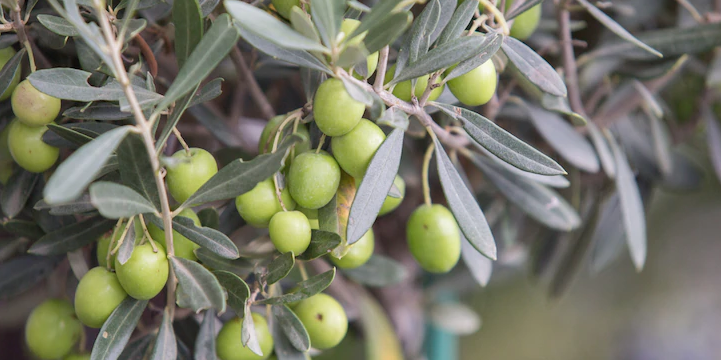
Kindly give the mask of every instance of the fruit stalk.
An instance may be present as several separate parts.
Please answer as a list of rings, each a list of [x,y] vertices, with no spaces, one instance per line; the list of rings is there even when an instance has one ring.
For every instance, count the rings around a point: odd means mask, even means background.
[[[121,56],[122,48],[122,42],[115,38],[109,21],[107,12],[99,2],[94,2],[103,34],[109,47],[109,54],[112,58],[115,76],[122,88],[136,121],[136,132],[140,133],[146,148],[154,174],[154,178],[160,199],[163,223],[164,224],[167,256],[174,256],[174,251],[172,232],[172,220],[168,197],[163,177],[160,172],[160,164],[156,152],[155,145],[150,124],[145,117],[132,87]],[[167,285],[167,300],[166,305],[169,309],[170,316],[174,317],[175,300],[176,276],[172,267],[170,267]]]

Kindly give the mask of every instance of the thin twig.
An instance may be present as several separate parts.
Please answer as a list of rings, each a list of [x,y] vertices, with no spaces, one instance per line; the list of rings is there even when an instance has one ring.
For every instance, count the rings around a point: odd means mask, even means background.
[[[687,0],[676,0],[679,4],[689,12],[697,23],[704,23],[704,19],[703,18],[696,8]]]
[[[375,81],[373,85],[374,91],[378,92],[382,91],[385,79],[385,74],[387,70],[387,66],[389,53],[389,46],[385,46],[380,50],[378,64],[377,68]]]
[[[569,102],[573,111],[587,118],[581,98],[580,90],[578,85],[577,72],[577,66],[571,37],[570,24],[570,13],[567,8],[569,0],[564,0],[557,8],[557,18],[559,25],[559,34],[562,47],[562,57]]]
[[[422,167],[422,183],[423,193],[425,205],[431,206],[432,202],[430,193],[429,178],[429,173],[430,161],[432,157],[434,148],[435,148],[434,142],[431,142],[428,147],[424,155]],[[428,129],[429,133],[432,133],[432,130]]]
[[[138,33],[134,38],[135,42],[137,43],[140,48],[141,52],[145,58],[147,64],[149,69],[150,73],[154,78],[157,77],[158,69],[158,64],[154,54],[153,54],[152,50],[142,36]]]
[[[276,115],[274,109],[258,84],[252,72],[246,63],[239,48],[235,45],[230,54],[237,71],[246,81],[251,94],[263,116],[269,119]]]

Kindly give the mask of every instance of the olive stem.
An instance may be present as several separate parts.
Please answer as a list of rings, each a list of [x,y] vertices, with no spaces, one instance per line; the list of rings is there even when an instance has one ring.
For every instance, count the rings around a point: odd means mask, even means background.
[[[112,234],[111,237],[108,247],[106,257],[106,268],[111,271],[111,265],[110,261],[111,255],[111,251],[113,248],[113,244],[119,228],[122,224],[124,219],[120,218],[116,224]]]
[[[429,77],[426,88],[420,99],[418,100],[418,104],[420,107],[424,107],[430,96],[432,91],[436,88],[442,86],[441,83],[436,83],[436,79],[440,76],[441,72],[440,70],[435,72]]]
[[[115,38],[107,15],[107,11],[102,5],[100,1],[94,1],[95,9],[99,14],[98,19],[101,29],[109,48],[108,53],[112,59],[115,77],[123,89],[127,100],[136,121],[136,129],[140,131],[149,157],[154,174],[154,178],[160,199],[165,235],[168,256],[174,256],[174,247],[172,235],[172,220],[168,197],[161,171],[160,163],[156,151],[151,124],[146,119],[132,86],[122,58],[122,42]],[[169,265],[169,275],[167,285],[167,292],[166,305],[169,309],[170,316],[174,316],[175,304],[176,275],[172,266]],[[125,14],[126,17],[134,14]]]
[[[388,59],[389,55],[389,46],[384,46],[380,51],[375,81],[373,85],[373,89],[375,92],[379,92],[383,90],[383,87],[385,79],[385,74],[387,70]]]
[[[177,128],[178,127],[173,127],[172,130],[178,140],[185,151],[187,156],[191,158],[192,154],[191,151],[187,144],[183,138],[180,132]]]
[[[317,155],[323,146],[326,138],[326,137],[325,133],[324,135],[323,133],[322,135],[319,142],[318,147],[317,147],[315,152]]]
[[[142,214],[138,214],[144,234],[144,236],[150,239],[152,238],[148,231],[147,226],[145,222],[144,217]]]
[[[578,84],[577,73],[577,65],[573,48],[573,44],[571,40],[570,21],[570,13],[567,7],[569,0],[563,0],[557,8],[557,19],[559,26],[559,34],[562,47],[562,59],[569,102],[572,110],[587,119],[584,107],[582,103],[581,96]]]
[[[304,261],[299,261],[297,262],[299,271],[301,275],[301,277],[304,281],[308,279],[308,276]]]
[[[424,155],[423,163],[422,168],[422,182],[424,201],[427,206],[431,206],[432,202],[430,193],[429,178],[429,171],[430,161],[432,157],[434,148],[435,148],[435,143],[431,142],[428,147]],[[428,129],[431,134],[432,130]]]
[[[239,48],[235,45],[230,53],[231,59],[236,68],[236,70],[246,81],[251,95],[254,99],[256,104],[265,117],[270,118],[276,115],[273,107],[257,82],[252,72],[246,63]]]
[[[287,209],[282,199],[282,191],[278,183],[278,178],[277,180],[278,173],[277,173],[273,175],[273,181],[276,194],[278,200],[280,204],[283,211],[287,211]]]
[[[18,39],[27,51],[30,68],[31,72],[36,72],[36,64],[35,64],[33,51],[25,30],[25,24],[21,16],[21,8],[23,1],[19,1],[16,8],[11,11],[11,16],[13,21],[12,26],[15,30],[18,36]]]
[[[120,247],[124,242],[125,237],[127,234],[130,228],[133,224],[134,216],[130,218],[129,218],[128,222],[124,229],[115,246],[112,250],[113,251],[109,251],[109,255],[112,254],[116,254]]]
[[[276,130],[273,139],[273,143],[271,153],[275,152],[280,141],[280,136],[284,128],[289,122],[299,118],[299,111],[302,111],[302,108],[293,111],[293,112],[289,113],[288,117],[283,120]]]
[[[501,27],[502,31],[504,35],[509,35],[510,31],[507,23],[502,12],[497,8],[488,0],[477,0],[484,5],[484,9],[493,15],[495,19]]]

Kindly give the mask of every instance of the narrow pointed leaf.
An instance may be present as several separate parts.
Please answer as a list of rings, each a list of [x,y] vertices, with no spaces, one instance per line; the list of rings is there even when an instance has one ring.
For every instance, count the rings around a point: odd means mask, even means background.
[[[22,70],[21,65],[22,60],[26,52],[25,48],[23,48],[13,55],[12,58],[5,63],[0,71],[0,94],[4,93],[10,86],[14,78],[17,76],[20,77],[18,72]]]
[[[298,259],[305,260],[311,260],[328,254],[340,244],[342,240],[340,235],[333,231],[328,231],[313,229],[311,232],[311,242],[308,248],[303,253],[298,256]]]
[[[364,39],[364,43],[368,52],[373,53],[394,42],[408,27],[410,25],[413,18],[412,14],[408,12],[398,12],[400,13],[395,13],[386,18],[376,27],[370,30]],[[380,2],[378,3],[390,3],[394,1],[389,0]],[[359,27],[353,34],[357,33],[359,28],[363,27],[363,22]]]
[[[428,52],[428,48],[430,47],[430,37],[436,27],[440,17],[440,2],[437,0],[431,0],[424,8],[416,20],[414,21],[408,36],[407,45],[409,53],[408,61],[411,63],[415,62],[418,58]]]
[[[310,348],[310,338],[303,324],[293,311],[292,311],[285,305],[272,305],[271,310],[275,320],[277,321],[276,326],[280,326],[283,332],[292,345],[299,351],[308,351]]]
[[[200,210],[197,214],[202,226],[217,230],[219,229],[220,221],[219,215],[218,211],[214,208],[211,207]]]
[[[196,262],[182,258],[171,256],[169,260],[178,279],[177,302],[179,306],[189,308],[196,312],[206,309],[214,308],[221,313],[225,311],[225,296],[219,283],[215,276],[208,270]]]
[[[9,260],[0,264],[0,299],[9,299],[19,294],[32,287],[50,275],[58,264],[65,257],[57,256],[46,256],[24,255]]]
[[[265,275],[265,282],[269,285],[273,284],[279,281],[287,276],[293,268],[295,263],[295,259],[292,252],[288,252],[283,254],[282,254],[269,263],[267,268],[267,272]]]
[[[711,110],[707,107],[702,110],[706,128],[706,133],[709,153],[714,170],[718,179],[721,180],[721,127],[718,123],[718,121]]]
[[[565,97],[567,94],[566,86],[561,77],[550,64],[533,50],[522,42],[509,36],[504,38],[503,46],[501,47],[508,58],[523,75],[531,82],[537,86],[543,91],[558,96]]]
[[[325,290],[332,282],[335,276],[336,269],[334,267],[333,269],[311,277],[297,284],[297,288],[294,292],[271,298],[256,301],[256,304],[267,304],[276,305],[299,301],[308,298]]]
[[[150,201],[132,189],[126,186],[110,182],[101,181],[92,184],[89,189],[92,203],[104,217],[111,219],[128,218],[135,215],[146,213],[158,212]]]
[[[511,6],[511,10],[505,16],[506,21],[513,19],[531,8],[542,3],[544,0],[525,0],[521,5],[517,7]]]
[[[442,188],[449,206],[461,230],[466,237],[473,245],[476,249],[492,260],[496,260],[496,246],[491,231],[481,210],[473,195],[461,178],[439,141],[435,138],[435,152],[437,159],[438,174],[441,181]]]
[[[63,112],[63,116],[74,119],[89,120],[102,120],[107,121],[124,120],[133,118],[132,113],[120,111],[120,106],[116,104],[108,102],[96,102],[89,106],[75,106],[68,109]]]
[[[430,36],[429,43],[432,44],[436,41],[444,30],[450,23],[453,16],[458,5],[458,0],[439,0],[440,8],[440,15],[437,23],[433,32]]]
[[[134,249],[136,237],[136,230],[142,231],[142,229],[137,229],[138,225],[134,222],[130,222],[125,225],[127,229],[125,236],[122,243],[119,248],[116,256],[120,264],[124,265],[130,258]]]
[[[63,162],[59,166],[48,182],[43,192],[45,200],[48,204],[57,204],[71,201],[80,196],[85,188],[96,176],[123,139],[133,127],[127,126],[122,126],[101,135],[91,142],[81,147]]]
[[[234,259],[226,259],[202,247],[194,251],[200,262],[211,269],[228,271],[240,275],[244,276],[253,271],[254,264],[246,259],[242,258]]]
[[[37,20],[44,26],[49,30],[56,34],[67,37],[72,37],[79,36],[80,34],[73,24],[61,17],[47,14],[37,14]]]
[[[173,219],[173,231],[176,231],[193,242],[210,251],[224,258],[231,259],[236,259],[240,256],[237,247],[226,235],[219,231],[208,227],[199,227],[195,225],[192,219],[182,216],[175,216]],[[164,226],[162,220],[156,216],[145,216],[148,220],[160,228],[164,230]]]
[[[312,55],[308,52],[303,50],[289,49],[280,46],[266,39],[243,27],[238,27],[241,36],[250,44],[262,52],[269,55],[274,58],[283,61],[303,67],[320,71],[329,75],[334,75],[324,63]]]
[[[9,218],[13,218],[22,211],[31,195],[34,188],[42,174],[32,173],[18,167],[2,189],[0,196],[0,204],[3,214]]]
[[[150,359],[155,360],[176,359],[178,355],[178,348],[175,333],[173,327],[173,320],[170,316],[168,308],[164,308],[162,320],[160,326],[151,355]]]
[[[452,40],[460,37],[465,32],[468,25],[473,17],[475,11],[478,7],[478,0],[465,0],[458,5],[450,21],[438,38],[437,45],[442,45]]]
[[[463,123],[464,128],[472,139],[499,158],[522,170],[543,175],[557,175],[567,173],[560,165],[552,159],[514,136],[486,118],[468,109],[445,104],[433,103],[435,107]]]
[[[341,0],[312,0],[312,4],[310,8],[311,14],[323,42],[329,48],[335,44],[336,37],[340,30],[341,22],[343,18],[343,14],[346,6],[345,1]]]
[[[249,306],[246,311],[245,315],[242,320],[241,337],[242,345],[248,348],[254,353],[260,357],[265,357],[260,346],[256,331],[255,330],[254,321],[250,313]]]
[[[107,84],[101,87],[92,86],[87,82],[92,73],[86,71],[70,68],[54,68],[39,70],[31,74],[27,78],[35,88],[44,93],[62,99],[87,102],[94,101],[119,101],[125,98],[125,94],[121,85],[116,81],[111,81]],[[141,105],[152,104],[160,100],[163,96],[139,86],[133,85],[132,87]]]
[[[228,296],[227,302],[231,309],[235,311],[237,316],[242,317],[245,315],[245,311],[250,292],[248,284],[235,274],[227,271],[219,270],[213,271],[213,273],[222,287],[226,289]]]
[[[127,297],[111,314],[102,327],[94,343],[91,355],[91,360],[114,360],[118,358],[123,351],[141,316],[148,303],[148,300],[137,300],[131,297]]]
[[[347,229],[347,244],[352,244],[358,241],[372,226],[383,204],[397,174],[402,154],[404,131],[396,128],[379,147],[369,165],[351,206]]]
[[[195,342],[194,359],[199,360],[217,360],[215,339],[218,331],[216,323],[216,314],[214,309],[210,309],[206,311],[197,336]]]
[[[32,239],[38,239],[46,233],[33,221],[22,220],[14,219],[10,219],[3,222],[2,227],[4,230],[12,234],[17,235],[21,237],[26,237]],[[20,239],[16,239],[20,241],[25,241]]]
[[[407,272],[404,266],[398,262],[388,257],[382,255],[374,254],[366,263],[359,267],[352,269],[342,270],[346,276],[360,284],[371,287],[383,287],[395,285],[405,280],[407,276]]]
[[[371,9],[371,11],[362,19],[361,23],[352,34],[348,34],[350,39],[368,30],[373,30],[378,28],[382,28],[382,22],[396,13],[394,11],[401,2],[401,0],[388,0],[377,2]]]
[[[603,204],[594,228],[591,242],[593,247],[591,252],[590,267],[592,272],[596,274],[602,271],[622,254],[626,237],[624,226],[619,226],[623,221],[623,213],[620,207],[620,199],[617,191],[613,193]]]
[[[481,287],[485,287],[489,282],[492,272],[493,262],[489,259],[481,254],[463,237],[461,245],[461,253],[462,259],[472,276]]]
[[[486,149],[481,146],[476,146],[476,148],[486,155],[490,159],[505,169],[514,174],[525,178],[531,181],[544,185],[557,188],[566,188],[570,186],[569,180],[565,177],[561,175],[554,175],[550,176],[537,174],[518,169],[519,168],[513,166],[494,155]]]
[[[307,353],[299,350],[294,346],[285,334],[284,329],[279,325],[279,320],[273,317],[269,324],[274,343],[274,350],[275,354],[279,360],[307,360],[308,357]]]
[[[175,52],[179,67],[182,67],[196,46],[201,40],[203,33],[203,22],[201,10],[198,0],[174,0],[172,10],[172,18],[175,29]]]
[[[57,255],[64,254],[70,251],[78,249],[97,240],[102,235],[111,229],[117,221],[96,217],[87,219],[59,229],[45,235],[32,245],[28,250],[29,253],[39,255]]]
[[[143,196],[146,199],[150,200],[156,210],[161,208],[159,196],[151,162],[141,136],[137,134],[130,134],[124,140],[118,148],[117,155],[121,180],[127,186]]]
[[[607,176],[612,180],[615,176],[615,160],[608,144],[600,130],[593,122],[590,122],[586,125],[589,131],[589,135],[598,155],[602,167]]]
[[[136,360],[143,359],[146,354],[154,339],[154,335],[149,334],[131,342],[124,348],[122,352],[118,358],[118,360]]]

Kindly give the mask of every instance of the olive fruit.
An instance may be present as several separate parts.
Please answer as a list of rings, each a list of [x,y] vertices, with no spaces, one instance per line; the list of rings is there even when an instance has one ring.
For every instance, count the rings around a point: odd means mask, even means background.
[[[334,196],[338,188],[341,173],[339,165],[334,158],[324,151],[317,153],[310,151],[301,154],[296,157],[290,167],[287,179],[288,188],[292,197],[299,206],[310,209],[317,209],[327,204]]]
[[[344,33],[347,38],[350,35],[357,29],[361,22],[355,19],[345,18],[341,24],[340,31]],[[367,66],[366,71],[368,76],[372,75],[376,70],[379,57],[379,53],[377,51],[367,56],[366,61]],[[346,40],[347,45],[357,45],[361,43],[364,39],[368,32],[366,31],[350,39]]]
[[[27,126],[40,126],[49,124],[58,116],[61,106],[61,100],[37,90],[28,80],[23,80],[16,87],[11,96],[11,104],[13,112],[17,118]]]
[[[196,148],[190,148],[190,154],[183,148],[171,156],[179,161],[175,166],[167,167],[167,173],[166,178],[169,191],[176,201],[183,203],[214,175],[218,172],[217,162],[211,154],[204,149]]]
[[[365,105],[351,97],[346,90],[341,80],[335,78],[331,78],[323,82],[318,88],[315,94],[313,102],[313,109],[316,126],[327,136],[341,136],[351,131],[358,123],[361,119],[365,110]]]
[[[59,156],[59,149],[43,142],[42,138],[44,133],[48,130],[47,126],[30,127],[19,121],[14,120],[10,125],[8,144],[12,157],[18,165],[30,172],[39,173],[46,171],[54,165]]]
[[[411,93],[411,80],[407,80],[396,84],[392,92],[395,96],[404,101],[411,101],[412,96]],[[416,82],[413,93],[419,100],[421,98],[428,84],[429,79],[429,75],[424,75],[416,79]],[[435,100],[440,96],[443,91],[444,86],[443,85],[431,90],[428,100],[431,101]],[[391,81],[395,73],[396,65],[394,64],[387,70],[384,82],[387,83]],[[436,78],[436,83],[440,83],[440,78]]]
[[[276,10],[283,18],[290,19],[291,11],[294,6],[300,7],[300,0],[270,0]]]
[[[362,119],[357,126],[348,133],[344,135],[332,138],[331,145],[334,157],[341,168],[350,175],[358,179],[362,179],[371,161],[377,150],[385,140],[386,136],[379,126],[372,122],[366,119]]]
[[[53,359],[60,358],[68,354],[80,338],[83,329],[82,325],[75,316],[72,305],[68,301],[59,299],[48,299],[36,307],[31,313],[26,323],[25,330],[25,339],[29,349],[34,355],[41,359]]]
[[[462,103],[468,106],[477,106],[482,105],[490,101],[496,91],[497,81],[497,74],[493,61],[489,60],[467,73],[452,79],[447,82],[449,88],[456,98]],[[448,73],[456,66],[447,70]]]
[[[15,74],[8,87],[0,96],[0,101],[5,100],[10,97],[20,80],[21,72],[19,68]],[[0,50],[0,69],[17,53],[12,47],[9,46]]]
[[[348,269],[356,268],[366,263],[372,255],[374,250],[374,234],[372,229],[369,229],[357,242],[351,245],[347,253],[341,258],[337,258],[331,255],[331,261],[337,266],[341,268]]]
[[[435,273],[444,273],[452,269],[459,260],[461,245],[460,230],[452,213],[442,205],[435,204],[433,205],[420,205],[409,217],[406,230],[407,239],[410,251],[421,267],[427,271]]]
[[[82,354],[70,354],[63,358],[63,360],[90,360],[91,358],[91,354],[89,353],[86,353]]]
[[[532,7],[516,17],[514,20],[510,30],[510,36],[522,40],[529,38],[535,31],[541,18],[542,9],[541,4],[539,4]],[[508,10],[514,1],[512,0],[508,0],[506,3],[506,9]]]
[[[306,299],[302,300],[294,306],[293,310],[307,330],[311,343],[312,347],[322,350],[331,348],[340,343],[345,336],[348,328],[348,322],[346,314],[341,304],[332,297],[326,294],[320,293]]]
[[[251,190],[237,197],[235,202],[237,210],[242,218],[249,224],[258,228],[268,227],[271,218],[277,213],[283,210],[277,196],[272,177],[260,182]],[[281,191],[281,197],[283,204],[287,210],[294,210],[297,204],[290,195],[287,187]]]
[[[298,207],[295,209],[303,213],[307,218],[310,224],[311,228],[312,229],[314,229],[318,230],[319,228],[318,211],[317,209],[307,209],[302,207]]]
[[[174,230],[173,234],[174,256],[184,258],[192,261],[196,261],[197,257],[194,252],[194,250],[200,247],[200,246],[190,240],[186,237]],[[147,227],[149,233],[153,240],[163,245],[164,248],[167,249],[164,230],[162,230],[157,226],[153,224],[148,224]],[[177,215],[180,216],[189,218],[193,221],[194,225],[200,227],[201,225],[200,219],[192,209],[184,209]]]
[[[275,214],[271,219],[269,226],[269,236],[276,249],[282,253],[291,252],[296,256],[304,252],[310,244],[311,236],[311,227],[308,219],[301,211],[282,211]]]
[[[3,128],[2,132],[0,132],[0,183],[5,185],[11,176],[13,172],[14,168],[14,162],[11,155],[8,144],[9,136],[10,124],[9,124]],[[0,54],[2,51],[0,49]]]
[[[219,332],[216,339],[216,351],[220,360],[261,360],[269,358],[273,350],[274,342],[269,329],[267,322],[264,317],[256,313],[252,313],[252,317],[258,342],[263,355],[261,356],[254,353],[247,347],[242,345],[241,339],[242,323],[243,319],[237,317],[232,319],[225,323]]]
[[[275,135],[280,124],[286,119],[287,115],[279,115],[270,119],[262,131],[258,146],[259,153],[269,153],[272,149]],[[310,150],[310,141],[295,145],[295,152],[298,154],[305,151]],[[310,139],[309,131],[304,124],[299,124],[296,131],[297,134],[303,135]],[[293,127],[293,123],[291,122],[284,126],[283,132]],[[283,137],[278,140],[278,144],[282,143]]]
[[[75,311],[79,320],[88,327],[95,328],[100,328],[115,309],[128,295],[123,288],[118,280],[116,274],[103,267],[95,267],[87,272],[80,281],[76,290],[74,304],[75,302]]]
[[[379,212],[378,217],[389,213],[397,208],[403,200],[405,193],[405,188],[406,186],[403,178],[398,175],[397,174],[394,180],[394,184],[401,194],[401,197],[397,198],[389,196],[387,196]]]
[[[168,278],[168,261],[164,249],[158,245],[157,252],[154,252],[150,243],[135,246],[131,256],[125,264],[121,264],[117,258],[115,260],[115,267],[117,276],[120,283],[127,293],[132,297],[139,300],[148,300],[154,297],[163,289]]]

